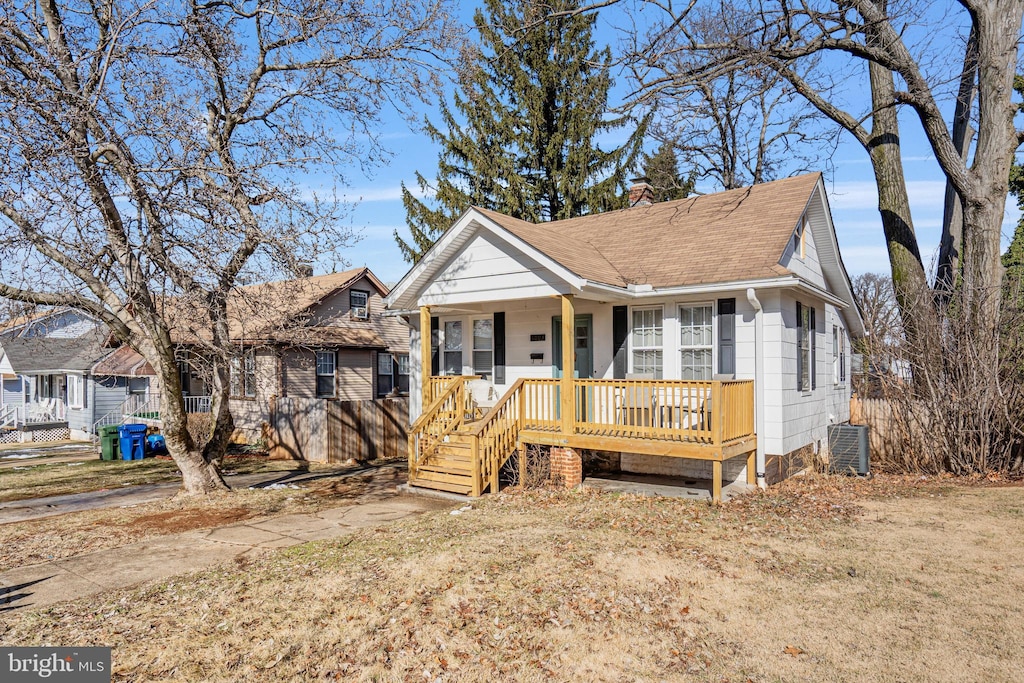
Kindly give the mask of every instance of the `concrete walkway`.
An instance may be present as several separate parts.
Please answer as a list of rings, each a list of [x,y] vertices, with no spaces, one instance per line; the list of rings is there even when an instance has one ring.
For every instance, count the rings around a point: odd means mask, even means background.
[[[20,567],[0,574],[0,612],[41,607],[65,600],[77,599],[191,571],[243,556],[312,541],[344,537],[361,528],[378,526],[414,515],[451,506],[450,502],[422,497],[404,496],[396,493],[383,497],[375,495],[372,500],[357,501],[353,505],[326,510],[311,514],[296,514],[250,520],[239,524],[148,539],[133,544],[40,564]]]

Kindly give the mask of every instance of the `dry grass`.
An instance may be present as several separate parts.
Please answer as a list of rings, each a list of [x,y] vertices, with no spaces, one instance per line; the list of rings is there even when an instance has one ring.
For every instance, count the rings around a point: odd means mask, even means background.
[[[0,502],[120,488],[133,485],[175,482],[181,479],[176,463],[168,459],[148,458],[136,461],[104,461],[97,459],[74,462],[33,463],[27,460],[23,466],[0,469]],[[312,471],[338,469],[334,466],[270,460],[265,457],[231,457],[224,462],[225,473],[246,474],[263,472],[307,470]]]
[[[596,492],[504,494],[482,502],[463,514],[436,513],[361,532],[341,542],[308,544],[240,566],[230,566],[92,600],[56,606],[38,613],[10,615],[0,627],[0,644],[114,644],[115,680],[256,681],[299,680],[512,680],[905,681],[1017,681],[1024,664],[1024,617],[1017,607],[1024,580],[1024,488],[976,488],[929,480],[904,486],[885,478],[872,483],[813,477],[717,509],[689,501],[618,496]]]
[[[252,518],[316,511],[351,504],[359,497],[393,490],[403,473],[392,467],[384,467],[366,474],[339,478],[327,478],[298,483],[299,489],[244,489],[207,498],[176,498],[157,502],[78,512],[35,520],[0,525],[0,571],[125,545],[151,537],[234,524]]]

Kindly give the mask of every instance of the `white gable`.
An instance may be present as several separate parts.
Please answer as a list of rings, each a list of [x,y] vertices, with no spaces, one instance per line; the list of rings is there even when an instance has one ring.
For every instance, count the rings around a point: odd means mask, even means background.
[[[820,264],[814,228],[811,224],[815,219],[808,215],[805,222],[802,250],[799,239],[791,238],[779,264],[797,275],[823,289],[828,289]]]
[[[499,301],[548,296],[569,292],[569,287],[549,269],[492,233],[478,230],[434,277],[420,295],[419,305],[442,305],[491,301]]]

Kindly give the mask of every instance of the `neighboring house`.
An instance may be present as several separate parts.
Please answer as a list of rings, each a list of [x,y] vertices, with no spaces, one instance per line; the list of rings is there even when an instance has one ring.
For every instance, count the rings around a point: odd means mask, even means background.
[[[99,322],[82,312],[58,309],[7,323],[0,332],[0,375],[3,381],[0,396],[0,427],[4,427],[3,440],[47,440],[55,438],[83,438],[95,432],[97,422],[119,423],[124,411],[134,396],[145,396],[150,390],[153,369],[130,348],[113,346],[106,330]]]
[[[383,317],[383,298],[389,290],[365,267],[339,273],[240,287],[229,300],[229,327],[232,340],[243,349],[232,367],[230,407],[237,431],[236,439],[252,442],[263,437],[263,430],[270,417],[271,403],[275,397],[317,398],[347,400],[368,400],[384,396],[409,394],[409,330],[399,319]],[[188,412],[206,412],[209,408],[209,392],[203,370],[203,346],[195,339],[187,314],[174,328],[172,337],[178,344],[182,385]]]
[[[827,447],[827,426],[848,421],[850,340],[863,335],[863,324],[841,259],[821,174],[815,173],[725,192],[652,205],[647,184],[634,185],[629,209],[537,225],[479,208],[469,209],[394,288],[385,303],[396,314],[406,315],[412,327],[412,440],[414,451],[409,480],[415,485],[474,494],[498,487],[500,469],[524,444],[552,445],[552,470],[573,484],[583,450],[612,452],[622,471],[712,479],[716,498],[723,479],[774,482],[794,472],[809,455]],[[496,406],[479,422],[459,402],[465,399],[473,407]]]

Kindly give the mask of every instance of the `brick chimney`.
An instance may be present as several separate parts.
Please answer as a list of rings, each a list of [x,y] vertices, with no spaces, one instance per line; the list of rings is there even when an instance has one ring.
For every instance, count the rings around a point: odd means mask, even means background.
[[[645,177],[640,177],[633,179],[629,193],[629,207],[646,206],[651,206],[654,202],[654,192],[653,188],[649,183],[649,178]]]

